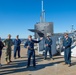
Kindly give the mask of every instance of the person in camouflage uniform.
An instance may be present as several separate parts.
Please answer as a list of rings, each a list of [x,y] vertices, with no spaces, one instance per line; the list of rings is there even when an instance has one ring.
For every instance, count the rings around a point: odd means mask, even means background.
[[[8,65],[11,61],[11,52],[12,48],[11,47],[13,44],[13,42],[11,38],[11,35],[9,34],[7,39],[4,41],[6,49],[6,56],[5,60],[6,58],[6,62]]]

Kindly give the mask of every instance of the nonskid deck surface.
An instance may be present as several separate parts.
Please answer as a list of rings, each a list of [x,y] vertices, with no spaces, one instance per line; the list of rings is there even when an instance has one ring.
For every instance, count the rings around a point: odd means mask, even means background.
[[[54,56],[54,60],[50,60],[48,56],[48,58],[49,59],[45,60],[44,61],[43,56],[39,55],[38,54],[36,50],[36,64],[37,64],[36,68],[33,68],[32,65],[28,68],[26,68],[27,62],[27,50],[22,47],[21,50],[21,58],[15,59],[13,57],[13,50],[12,53],[12,59],[13,63],[12,61],[9,65],[6,65],[5,58],[5,50],[3,50],[2,59],[2,63],[1,61],[2,65],[2,68],[0,68],[0,75],[76,75],[76,58],[72,58],[72,66],[70,67],[67,66],[69,65],[64,65],[64,60],[63,56]]]

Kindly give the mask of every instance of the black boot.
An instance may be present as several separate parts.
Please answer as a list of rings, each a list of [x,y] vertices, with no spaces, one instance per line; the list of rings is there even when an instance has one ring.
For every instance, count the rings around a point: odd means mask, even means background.
[[[25,68],[29,68],[29,66],[28,66]]]
[[[70,63],[68,67],[71,67],[73,65],[71,64]]]
[[[44,56],[44,60],[46,60],[46,58]]]

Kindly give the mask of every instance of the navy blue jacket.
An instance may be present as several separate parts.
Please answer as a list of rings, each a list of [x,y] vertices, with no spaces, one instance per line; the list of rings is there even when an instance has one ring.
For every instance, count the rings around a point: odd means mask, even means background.
[[[72,40],[69,36],[67,40],[66,39],[65,37],[63,41],[63,46],[66,48],[64,49],[71,48]]]
[[[34,50],[34,43],[38,43],[42,40],[37,41],[35,40],[30,40],[32,41],[27,40],[24,46],[26,49],[28,45],[30,48],[27,50],[32,50],[30,49]]]
[[[17,40],[16,38],[14,41],[14,46],[19,47],[21,43],[21,40],[19,39]]]
[[[2,50],[4,46],[5,45],[1,42],[3,41],[0,41],[0,50]]]
[[[52,43],[52,39],[49,38],[49,40],[47,39],[45,40],[45,44],[48,44],[48,47],[51,47]]]

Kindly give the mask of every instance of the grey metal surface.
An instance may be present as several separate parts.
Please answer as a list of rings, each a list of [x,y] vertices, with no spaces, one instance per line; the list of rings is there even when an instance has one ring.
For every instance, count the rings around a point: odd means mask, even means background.
[[[47,33],[51,34],[55,33],[53,31],[53,22],[45,22],[41,23],[36,23],[35,25],[35,29],[40,31],[40,32],[44,34],[45,38],[47,34]],[[39,36],[35,31],[35,38],[39,38]]]

